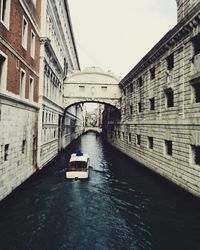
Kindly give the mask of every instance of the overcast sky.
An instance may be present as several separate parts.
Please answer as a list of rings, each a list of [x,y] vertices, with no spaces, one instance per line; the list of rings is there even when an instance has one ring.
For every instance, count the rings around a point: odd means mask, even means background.
[[[139,61],[168,31],[176,25],[176,0],[90,0],[69,0],[69,4],[73,28],[81,69],[83,69],[88,66],[99,66],[105,71],[110,70],[115,74],[119,76],[124,77]]]

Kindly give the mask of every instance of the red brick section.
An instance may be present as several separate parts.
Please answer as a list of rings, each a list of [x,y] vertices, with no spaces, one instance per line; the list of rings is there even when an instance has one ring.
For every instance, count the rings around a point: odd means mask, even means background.
[[[19,55],[20,55],[27,64],[39,75],[39,60],[40,44],[39,37],[37,33],[29,19],[18,0],[11,0],[10,24],[10,28],[8,31],[2,23],[0,23],[0,34],[6,41],[15,51]],[[20,60],[17,64],[17,59],[15,55],[5,48],[0,43],[0,48],[8,57],[8,67],[7,86],[7,90],[12,92],[15,94],[20,94],[20,68],[23,68],[26,72],[26,92],[25,97],[28,98],[29,88],[29,76],[31,75],[34,79],[34,101],[38,102],[38,84],[39,80],[36,74],[28,69],[24,63]],[[40,21],[41,1],[37,0],[36,9],[31,0],[24,0],[24,1],[29,8],[39,27],[40,27]],[[28,23],[28,34],[27,51],[22,46],[22,26],[23,16],[25,17]],[[36,37],[35,46],[36,47],[35,52],[35,58],[33,59],[30,55],[31,30],[35,33]]]

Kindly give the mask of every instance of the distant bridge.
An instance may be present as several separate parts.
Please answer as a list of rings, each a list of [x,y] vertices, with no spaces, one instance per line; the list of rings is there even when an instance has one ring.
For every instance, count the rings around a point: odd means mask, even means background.
[[[93,67],[89,67],[82,71],[75,72],[67,78],[64,82],[64,104],[66,109],[71,106],[79,103],[90,102],[94,102],[108,104],[120,109],[120,103],[121,91],[119,85],[120,79],[112,74],[111,72],[104,72],[99,68]]]
[[[96,127],[85,127],[84,132],[86,133],[90,131],[96,132],[96,133],[100,134],[102,132],[102,128]]]

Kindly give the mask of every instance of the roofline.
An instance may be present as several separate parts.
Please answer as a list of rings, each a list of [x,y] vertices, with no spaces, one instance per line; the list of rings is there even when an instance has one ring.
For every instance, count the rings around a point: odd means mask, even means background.
[[[102,75],[110,77],[119,82],[120,82],[120,78],[117,77],[117,76],[110,74],[106,72],[94,72],[90,71],[92,72],[88,71],[90,72],[85,71],[81,71],[79,72],[75,72],[68,76],[67,80],[64,82],[66,82],[70,79],[74,77],[79,75],[83,75],[90,74],[90,75],[94,74],[98,75]]]

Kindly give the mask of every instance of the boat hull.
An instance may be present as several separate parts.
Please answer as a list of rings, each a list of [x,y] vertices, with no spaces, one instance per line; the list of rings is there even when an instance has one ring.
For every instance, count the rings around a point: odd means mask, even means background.
[[[89,176],[89,172],[87,171],[88,172],[84,171],[70,171],[66,172],[66,178],[69,179],[87,179]]]

